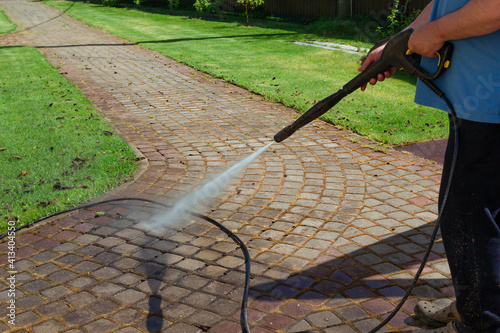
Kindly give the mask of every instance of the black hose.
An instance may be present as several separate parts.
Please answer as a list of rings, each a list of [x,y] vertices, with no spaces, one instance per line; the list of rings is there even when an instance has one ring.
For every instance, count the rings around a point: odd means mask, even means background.
[[[247,248],[243,241],[239,237],[217,221],[207,216],[195,212],[187,211],[187,213],[198,218],[200,218],[215,225],[228,235],[233,241],[239,245],[243,253],[245,260],[245,283],[240,314],[240,322],[241,328],[244,333],[250,333],[247,317],[247,306],[250,281],[250,256]],[[139,198],[114,198],[116,199],[111,199],[83,205],[56,212],[25,224],[18,227],[13,231],[16,232],[25,228],[30,227],[37,223],[55,216],[66,213],[82,209],[85,209],[105,204],[122,201],[140,201],[155,204],[169,209],[171,206],[149,199]],[[0,236],[0,240],[6,237],[10,233],[6,233]]]
[[[424,78],[420,78],[422,82],[426,84],[432,91],[445,101],[450,111],[453,124],[455,142],[454,142],[452,163],[451,166],[447,184],[440,207],[439,208],[438,217],[436,221],[430,241],[425,254],[412,282],[406,291],[406,292],[399,303],[386,319],[368,333],[375,333],[383,327],[397,314],[412,292],[413,289],[418,281],[421,274],[424,269],[440,227],[442,214],[448,200],[450,189],[458,155],[458,140],[459,142],[458,131],[457,118],[455,109],[442,90],[441,90],[431,81]]]

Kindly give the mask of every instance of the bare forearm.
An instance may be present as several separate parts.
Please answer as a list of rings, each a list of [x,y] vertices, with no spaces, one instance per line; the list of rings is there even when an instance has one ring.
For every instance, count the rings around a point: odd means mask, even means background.
[[[409,41],[409,49],[424,56],[431,57],[441,48],[446,41],[457,40],[484,35],[494,32],[500,29],[500,0],[469,0],[463,7],[440,18],[416,28]]]
[[[471,0],[461,8],[444,16],[437,20],[429,23],[431,31],[443,40],[456,40],[479,36],[491,33],[500,29],[500,0]]]

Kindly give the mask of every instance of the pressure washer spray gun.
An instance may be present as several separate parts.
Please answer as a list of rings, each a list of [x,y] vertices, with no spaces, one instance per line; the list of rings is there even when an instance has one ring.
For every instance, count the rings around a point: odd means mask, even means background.
[[[440,76],[449,66],[453,50],[453,44],[447,42],[438,53],[439,59],[438,67],[435,73],[431,74],[421,67],[408,49],[408,41],[414,29],[408,29],[392,37],[387,43],[380,58],[369,66],[365,71],[355,77],[336,92],[320,101],[312,107],[292,124],[284,128],[274,136],[274,142],[281,142],[293,134],[297,130],[324,114],[349,94],[366,84],[373,78],[382,73],[394,67],[405,70],[411,76],[415,76],[422,80],[427,81],[433,80]]]

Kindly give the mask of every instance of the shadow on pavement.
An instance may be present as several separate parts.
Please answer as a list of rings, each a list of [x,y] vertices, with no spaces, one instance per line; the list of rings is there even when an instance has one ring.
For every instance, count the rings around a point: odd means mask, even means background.
[[[254,299],[263,292],[265,296],[258,299],[262,301],[269,301],[295,299],[317,304],[334,298],[365,299],[373,297],[385,297],[392,300],[400,299],[405,293],[408,286],[412,283],[414,274],[420,265],[421,261],[415,261],[415,257],[423,257],[423,247],[427,248],[434,222],[421,226],[418,230],[412,229],[400,234],[394,234],[379,242],[369,245],[370,249],[385,253],[377,253],[365,247],[346,254],[334,249],[330,251],[331,255],[325,255],[318,258],[314,266],[310,266],[300,272],[283,279],[254,284],[251,287]],[[442,296],[438,289],[452,284],[448,278],[432,276],[422,281],[422,276],[414,289],[414,294],[423,298],[429,298]],[[404,243],[406,248],[414,252],[408,255],[396,247]],[[445,258],[431,253],[430,260],[441,260]],[[394,275],[390,280],[381,275]],[[441,239],[438,235],[437,243]],[[412,271],[411,276],[407,271]]]

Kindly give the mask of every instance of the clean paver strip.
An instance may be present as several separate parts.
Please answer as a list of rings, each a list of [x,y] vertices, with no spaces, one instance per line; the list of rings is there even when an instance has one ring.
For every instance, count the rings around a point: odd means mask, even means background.
[[[435,217],[441,166],[394,150],[384,154],[365,147],[367,140],[352,141],[349,134],[317,121],[281,144],[275,144],[229,185],[220,199],[212,201],[209,214],[237,233],[248,246],[253,264],[249,315],[251,327],[266,332],[309,330],[315,332],[366,332],[375,326],[394,308],[420,261]],[[129,332],[168,331],[236,332],[239,328],[239,312],[244,276],[240,250],[221,231],[204,221],[194,219],[181,228],[165,231],[148,231],[148,223],[158,210],[154,205],[131,201],[125,204],[109,204],[94,210],[84,210],[18,234],[16,298],[19,328],[7,323],[6,308],[1,307],[0,332],[17,328],[35,332],[56,332],[65,330]],[[295,112],[219,80],[215,80],[164,57],[82,24],[39,2],[2,0],[6,13],[25,30],[22,34],[0,38],[0,44],[25,44],[37,46],[59,70],[84,92],[122,135],[144,155],[148,166],[133,182],[111,193],[108,197],[141,197],[171,203],[197,185],[209,174],[229,165],[268,143],[276,132],[294,120]],[[391,328],[409,329],[407,320],[417,299],[453,294],[442,247],[438,242],[416,292],[392,322]],[[6,264],[6,243],[1,243],[0,263]],[[1,302],[8,301],[7,288],[0,292]],[[0,273],[4,282],[9,271],[3,267]]]

